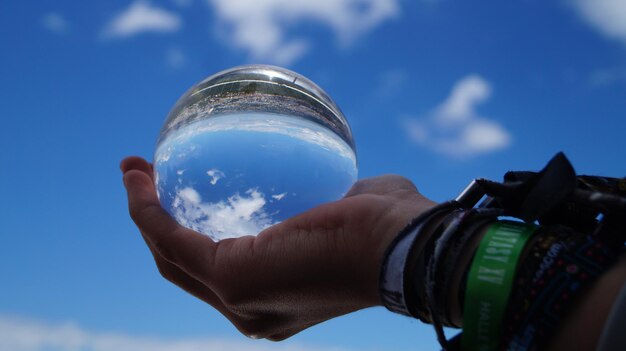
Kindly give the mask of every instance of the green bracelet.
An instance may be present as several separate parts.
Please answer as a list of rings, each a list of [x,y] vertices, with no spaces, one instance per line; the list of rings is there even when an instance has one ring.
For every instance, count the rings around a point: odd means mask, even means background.
[[[502,221],[492,224],[481,242],[473,259],[467,279],[464,308],[462,343],[462,350],[492,351],[498,348],[501,334],[502,322],[516,270],[517,262],[527,240],[535,230],[536,226],[518,222]]]

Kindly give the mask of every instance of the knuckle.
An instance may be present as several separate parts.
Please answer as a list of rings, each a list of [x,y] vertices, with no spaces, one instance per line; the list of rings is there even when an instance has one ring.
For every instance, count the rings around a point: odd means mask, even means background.
[[[175,258],[169,246],[162,240],[155,240],[153,243],[156,253],[164,259],[170,262],[174,262]]]
[[[417,191],[417,188],[413,182],[407,178],[403,176],[395,174],[390,174],[382,176],[381,177],[381,181],[395,184],[399,188],[403,188],[409,190],[413,190]]]
[[[263,337],[259,332],[258,327],[249,323],[241,323],[235,327],[244,335],[249,338],[254,339],[259,339]]]
[[[247,318],[240,321],[235,324],[236,328],[244,335],[249,338],[254,339],[266,339],[278,334],[278,330],[271,320],[261,315],[256,316],[258,317],[251,318]]]
[[[248,318],[242,317],[235,313],[229,310],[229,317],[228,317],[231,322],[237,329],[240,333],[247,337],[252,338],[258,338],[257,335],[258,326]]]
[[[157,262],[157,269],[160,275],[165,279],[171,282],[172,280],[172,276],[171,272],[164,264],[160,263]]]
[[[363,179],[356,182],[349,191],[346,197],[368,193],[373,193],[382,194],[399,191],[413,192],[418,192],[417,188],[413,182],[407,178],[396,174],[388,174],[384,175]]]
[[[265,338],[268,340],[274,342],[279,342],[284,340],[290,337],[292,335],[288,334],[275,334],[267,337]]]

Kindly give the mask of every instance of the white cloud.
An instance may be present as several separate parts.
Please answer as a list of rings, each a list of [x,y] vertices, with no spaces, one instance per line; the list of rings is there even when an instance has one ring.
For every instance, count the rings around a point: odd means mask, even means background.
[[[438,117],[439,122],[453,124],[469,120],[470,118],[474,117],[474,112],[475,106],[487,100],[491,94],[491,88],[488,82],[479,76],[475,75],[470,75],[457,82],[454,86],[449,96],[444,103],[440,105],[436,113]]]
[[[342,351],[337,348],[316,348],[284,343],[280,345],[274,343],[270,345],[262,341],[241,340],[237,341],[213,338],[179,339],[175,340],[143,336],[138,336],[112,332],[96,332],[85,330],[80,326],[73,323],[59,323],[55,324],[26,319],[0,315],[0,350],[21,351],[46,351],[50,350],[61,351],[202,351],[218,350],[247,351]]]
[[[180,17],[176,14],[152,5],[147,1],[143,0],[135,0],[127,9],[116,16],[104,29],[103,34],[104,38],[125,38],[146,32],[158,32],[162,33],[178,31],[182,24]]]
[[[213,185],[216,185],[219,180],[225,177],[225,173],[217,169],[212,169],[206,172],[209,177],[211,177],[210,183]]]
[[[269,61],[280,64],[289,64],[303,55],[310,47],[309,40],[302,38],[288,38],[287,30],[302,22],[316,22],[330,27],[342,45],[346,45],[393,17],[399,13],[399,0],[263,0],[206,0],[213,8],[219,22],[221,32],[226,33],[225,41],[240,49],[248,51],[254,59]]]
[[[575,7],[586,22],[597,29],[603,34],[607,36],[621,41],[626,44],[626,1],[622,0],[572,0]]]
[[[69,30],[69,25],[65,18],[59,13],[53,12],[47,14],[43,16],[42,20],[42,24],[44,28],[54,33],[59,34],[66,34]]]
[[[284,198],[287,194],[287,192],[283,193],[274,195],[272,195],[272,198],[279,201]]]
[[[191,187],[177,189],[175,197],[172,203],[172,210],[174,218],[183,226],[206,234],[215,240],[252,235],[256,235],[264,229],[276,223],[264,209],[266,202],[264,194],[255,189],[248,189],[244,195],[237,193],[222,201],[215,203],[203,202],[199,193]]]
[[[479,75],[469,75],[456,83],[447,99],[436,108],[431,114],[422,119],[408,118],[403,122],[409,136],[414,142],[446,155],[458,157],[476,155],[494,151],[507,147],[511,142],[511,136],[504,128],[497,123],[477,114],[475,110],[477,105],[486,101],[490,98],[492,91],[490,84]]]

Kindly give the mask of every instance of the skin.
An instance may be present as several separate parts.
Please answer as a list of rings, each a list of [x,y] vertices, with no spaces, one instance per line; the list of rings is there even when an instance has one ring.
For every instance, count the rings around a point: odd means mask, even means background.
[[[361,309],[381,305],[378,289],[379,270],[385,251],[398,232],[412,219],[436,204],[423,196],[409,180],[395,174],[361,180],[355,184],[343,199],[322,205],[268,228],[255,237],[251,236],[214,242],[207,236],[181,226],[161,208],[157,197],[151,164],[139,157],[128,157],[121,162],[121,168],[128,195],[129,212],[153,256],[158,270],[163,277],[221,312],[240,332],[249,337],[282,340],[323,321]],[[626,259],[622,260],[591,287],[559,329],[550,348],[557,350],[594,350],[611,305],[626,278]],[[456,275],[448,299],[452,306],[463,277]],[[472,255],[470,250],[460,261],[468,265]],[[463,320],[458,307],[453,309],[454,319]]]
[[[251,236],[214,242],[207,236],[181,226],[162,209],[158,200],[152,176],[152,166],[146,161],[137,157],[129,157],[122,162],[123,179],[128,193],[129,211],[154,257],[157,267],[163,277],[217,309],[248,337],[282,340],[320,322],[361,309],[381,304],[378,292],[378,275],[384,252],[396,234],[414,217],[436,204],[421,195],[410,181],[398,176],[385,176],[362,180],[355,184],[343,199],[320,206],[268,228],[255,237]]]

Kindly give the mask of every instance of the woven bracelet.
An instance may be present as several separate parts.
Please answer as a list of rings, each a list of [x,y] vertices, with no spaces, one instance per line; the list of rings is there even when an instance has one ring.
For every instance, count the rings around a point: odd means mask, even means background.
[[[590,235],[583,235],[573,232],[568,228],[560,226],[550,227],[550,235],[556,238],[548,248],[547,253],[531,276],[526,281],[524,295],[517,307],[508,318],[514,330],[505,332],[503,348],[510,350],[527,350],[536,347],[543,348],[564,315],[584,290],[614,263],[617,258],[619,250],[612,247]]]

